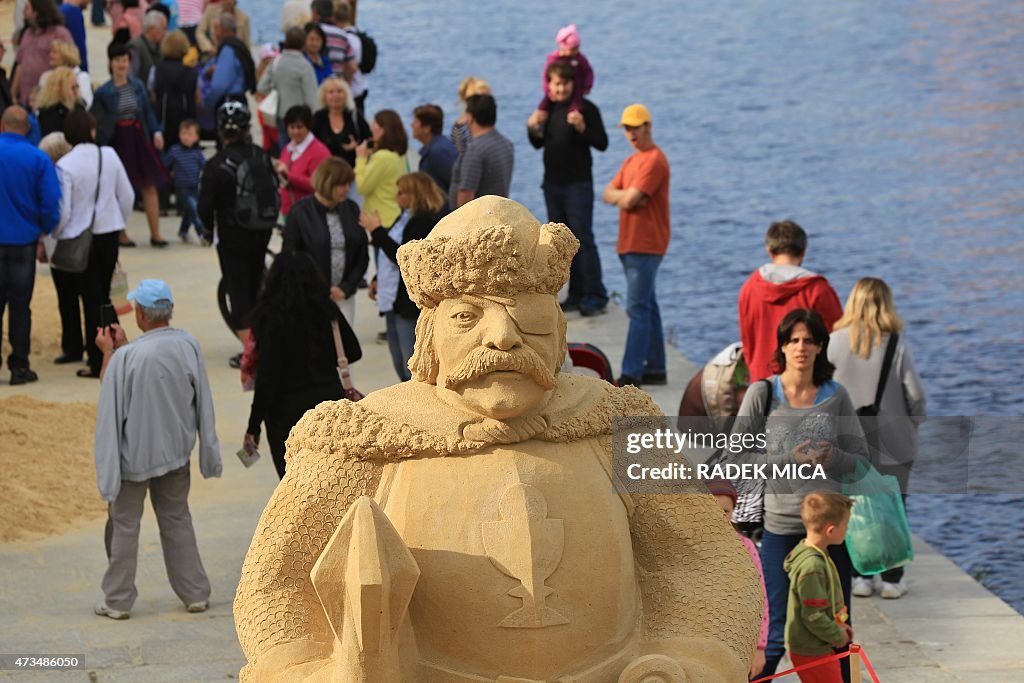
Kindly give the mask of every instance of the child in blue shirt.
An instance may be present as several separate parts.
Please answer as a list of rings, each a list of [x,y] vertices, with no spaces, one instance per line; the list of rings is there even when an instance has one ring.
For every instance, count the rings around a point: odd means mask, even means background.
[[[196,232],[205,247],[210,243],[205,239],[203,226],[197,212],[200,178],[206,159],[198,143],[200,135],[199,124],[195,119],[186,119],[179,125],[179,144],[175,144],[164,156],[164,164],[172,174],[178,203],[182,210],[182,218],[178,233],[182,242],[189,243],[188,233],[190,225],[195,227]]]

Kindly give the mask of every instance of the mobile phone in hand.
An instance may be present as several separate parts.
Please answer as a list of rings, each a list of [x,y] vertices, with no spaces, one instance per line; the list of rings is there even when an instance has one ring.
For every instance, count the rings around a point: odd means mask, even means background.
[[[108,303],[101,305],[100,314],[100,327],[105,328],[111,325],[119,322],[114,306]]]

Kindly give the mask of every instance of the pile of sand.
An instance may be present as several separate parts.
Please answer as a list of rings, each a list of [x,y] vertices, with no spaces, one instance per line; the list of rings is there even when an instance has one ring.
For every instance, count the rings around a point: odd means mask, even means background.
[[[37,265],[37,274],[30,306],[32,315],[30,365],[48,363],[61,354],[60,341],[61,327],[56,294],[52,278],[47,267]],[[7,332],[9,328],[9,312],[5,310],[3,317],[3,339],[0,345],[0,358],[6,359],[11,350],[7,340]]]
[[[89,403],[58,403],[42,401],[23,396],[0,399],[0,481],[0,542],[28,539],[58,533],[81,522],[103,514],[107,507],[97,491],[93,454],[97,405]]]

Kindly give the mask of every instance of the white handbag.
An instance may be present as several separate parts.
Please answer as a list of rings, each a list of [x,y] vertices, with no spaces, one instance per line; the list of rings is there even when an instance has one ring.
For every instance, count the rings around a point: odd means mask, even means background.
[[[277,127],[277,115],[279,103],[279,94],[276,87],[259,102],[258,109],[263,118],[264,124],[270,127]],[[269,68],[276,71],[277,60],[281,57],[277,57]]]

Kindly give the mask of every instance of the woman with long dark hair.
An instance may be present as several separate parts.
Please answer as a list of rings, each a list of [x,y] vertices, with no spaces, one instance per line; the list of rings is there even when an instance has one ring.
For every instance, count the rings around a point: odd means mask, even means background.
[[[806,535],[799,512],[805,493],[818,489],[839,490],[838,476],[852,472],[858,460],[867,458],[863,432],[848,391],[832,379],[835,368],[828,360],[829,332],[820,315],[812,309],[795,309],[786,315],[778,327],[775,359],[779,373],[749,386],[741,405],[729,442],[755,443],[763,438],[764,451],[726,452],[727,462],[773,465],[822,465],[829,478],[805,479],[768,478],[763,492],[764,532],[761,543],[761,554],[770,609],[770,631],[765,655],[766,665],[760,676],[773,674],[785,650],[784,634],[790,581],[783,565],[786,557]],[[838,571],[846,606],[850,604],[852,567],[846,545],[829,546],[829,554]],[[749,481],[739,483],[741,495],[737,507],[760,505],[760,496],[750,492]]]
[[[37,85],[42,74],[50,68],[50,52],[52,43],[58,39],[73,43],[73,39],[54,0],[28,0],[25,5],[24,12],[26,27],[20,39],[15,59],[18,65],[13,77],[11,85],[12,94],[18,103],[27,108],[32,91]]]
[[[392,225],[401,212],[395,198],[396,183],[399,177],[408,171],[405,155],[408,147],[408,138],[399,115],[394,110],[382,110],[376,113],[370,127],[371,139],[363,141],[356,147],[355,181],[356,190],[364,199],[363,210],[370,214],[378,212],[383,225]]]
[[[159,207],[157,187],[167,184],[169,177],[156,152],[164,149],[163,133],[150,102],[148,90],[143,83],[130,74],[131,64],[130,52],[124,44],[114,41],[107,50],[112,78],[96,91],[91,110],[97,120],[99,144],[112,146],[117,152],[137,193],[141,194],[149,228],[151,247],[165,248],[169,243],[161,237],[159,221]],[[135,246],[124,234],[121,246]]]
[[[342,399],[343,391],[337,368],[337,359],[332,324],[338,325],[347,360],[352,363],[361,358],[361,349],[354,333],[328,295],[328,284],[307,252],[286,250],[276,257],[268,273],[252,314],[252,333],[255,339],[258,361],[253,398],[245,441],[254,447],[259,444],[261,423],[266,425],[267,439],[279,478],[285,475],[285,441],[290,430],[306,411],[325,401]]]
[[[378,248],[383,256],[377,260],[377,274],[370,286],[371,296],[375,296],[381,316],[385,317],[388,344],[396,374],[402,382],[412,378],[407,365],[414,349],[415,330],[420,310],[410,299],[398,265],[397,254],[398,247],[412,240],[425,239],[443,214],[446,198],[432,178],[425,173],[416,172],[402,175],[397,182],[396,200],[403,213],[389,228],[382,226],[379,215],[362,213],[360,223],[367,232],[374,247]]]
[[[871,452],[871,463],[881,474],[896,476],[905,497],[911,468],[916,457],[918,442],[918,426],[926,417],[926,398],[908,347],[900,334],[904,325],[896,311],[891,290],[883,280],[866,276],[856,283],[846,302],[843,316],[835,323],[828,350],[829,360],[836,365],[836,379],[848,389],[855,406],[870,406],[875,402],[883,364],[889,345],[893,345],[890,368],[878,407],[878,424],[873,436],[877,438],[877,449]],[[881,573],[879,582],[856,574],[853,583],[853,594],[860,597],[869,597],[877,587],[883,598],[894,599],[901,597],[907,590],[903,577],[905,567],[898,567]]]

